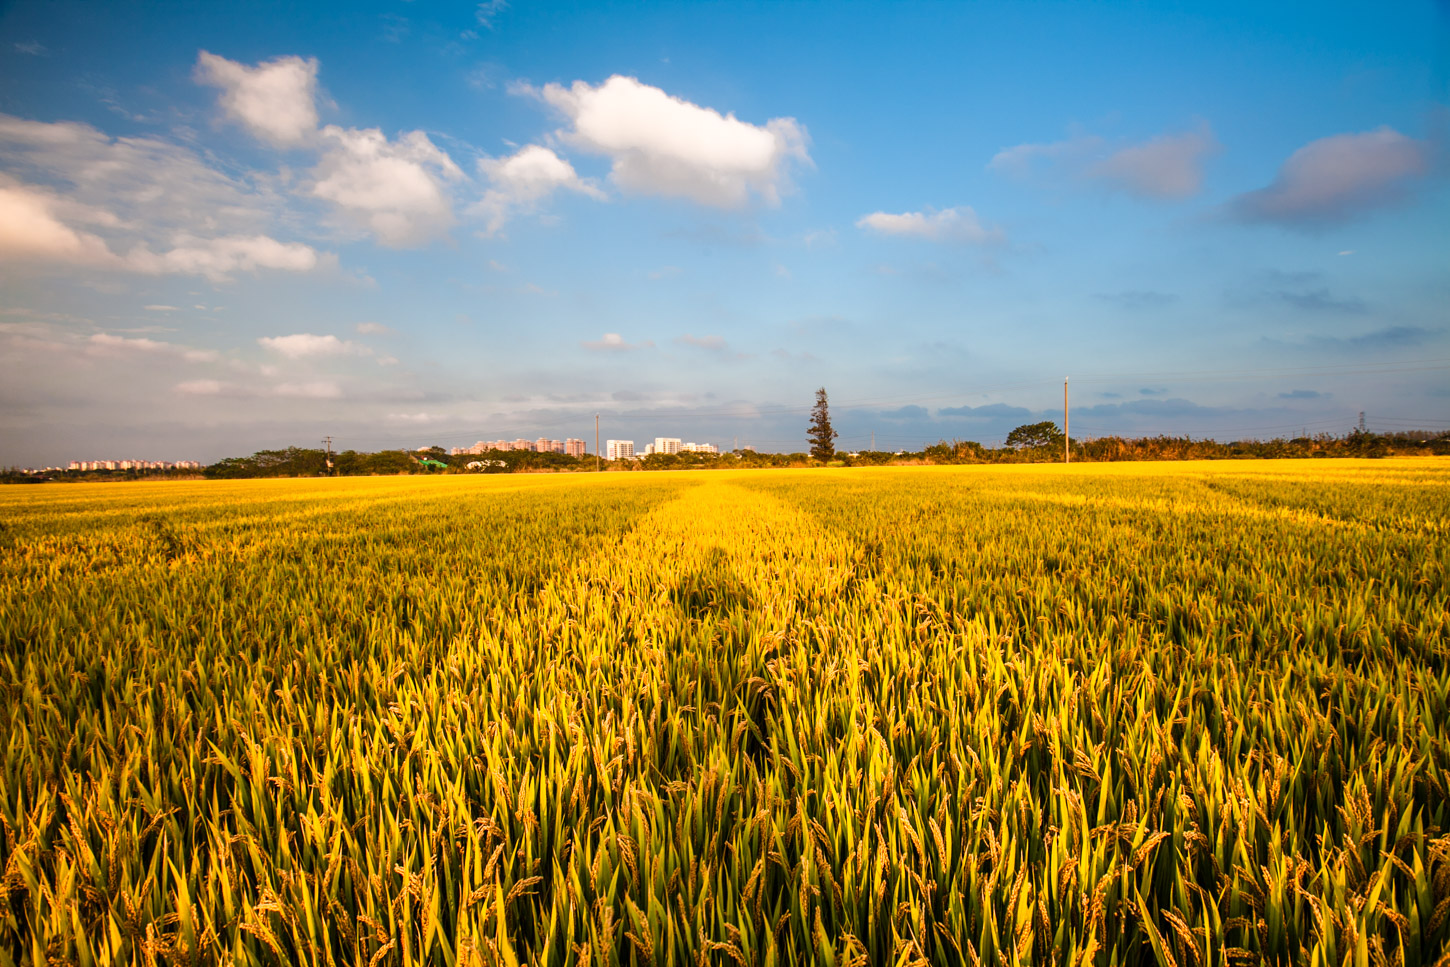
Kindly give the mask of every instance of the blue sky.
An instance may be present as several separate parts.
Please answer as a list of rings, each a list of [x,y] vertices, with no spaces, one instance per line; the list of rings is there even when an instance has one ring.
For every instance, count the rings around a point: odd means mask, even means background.
[[[944,437],[997,442],[1017,423],[1060,415],[1062,378],[1072,376],[1074,436],[1165,433],[1232,438],[1348,431],[1361,409],[1376,429],[1450,427],[1450,195],[1445,188],[1450,16],[1445,5],[1273,4],[484,4],[11,3],[0,16],[0,464],[103,458],[205,459],[321,440],[360,450],[542,435],[592,438],[596,411],[605,436],[645,441],[659,435],[798,451],[815,387],[829,389],[843,447],[913,448]]]

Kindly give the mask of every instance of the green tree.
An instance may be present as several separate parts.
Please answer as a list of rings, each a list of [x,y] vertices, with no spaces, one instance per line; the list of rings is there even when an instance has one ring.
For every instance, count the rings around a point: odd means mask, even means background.
[[[834,441],[838,435],[832,426],[829,415],[827,392],[823,386],[816,391],[816,400],[811,415],[807,437],[812,458],[821,461],[829,461],[835,456]]]
[[[1038,423],[1021,425],[1009,433],[1005,440],[1006,446],[1017,449],[1030,449],[1051,446],[1060,446],[1063,441],[1063,434],[1053,421],[1043,421]]]

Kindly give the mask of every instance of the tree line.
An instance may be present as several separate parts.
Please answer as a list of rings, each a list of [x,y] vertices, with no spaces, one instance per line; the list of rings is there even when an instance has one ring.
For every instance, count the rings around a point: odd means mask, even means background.
[[[1115,436],[1070,441],[1070,455],[1073,462],[1097,462],[1402,456],[1450,454],[1450,433],[1433,434],[1423,431],[1382,434],[1355,430],[1347,434],[1225,442],[1169,435],[1135,438]],[[883,451],[763,453],[745,449],[718,454],[653,454],[635,461],[603,462],[605,472],[807,467],[828,465],[846,467],[906,465],[1061,463],[1064,457],[1061,431],[1041,442],[1019,442],[992,448],[972,440],[943,440],[915,451]],[[580,457],[523,451],[492,451],[479,455],[450,456],[440,448],[424,451],[334,452],[332,475],[345,476],[443,473],[595,472],[595,455]],[[222,460],[202,471],[211,479],[239,479],[257,477],[311,477],[328,475],[325,450],[292,447]],[[442,467],[424,466],[424,458]],[[470,471],[469,463],[481,464]]]

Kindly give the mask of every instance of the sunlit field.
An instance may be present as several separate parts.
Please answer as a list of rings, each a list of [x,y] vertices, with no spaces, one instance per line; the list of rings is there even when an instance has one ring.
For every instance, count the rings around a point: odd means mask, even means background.
[[[0,963],[553,964],[1434,964],[1450,950],[1450,461],[1432,459],[361,479],[19,487],[0,489]]]

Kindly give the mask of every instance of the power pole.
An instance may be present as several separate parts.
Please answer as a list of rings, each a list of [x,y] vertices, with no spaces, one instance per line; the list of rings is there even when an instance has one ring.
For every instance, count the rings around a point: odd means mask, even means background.
[[[331,435],[325,437],[323,441],[325,444],[327,452],[325,464],[326,475],[331,476],[333,468],[333,462],[331,458]]]
[[[1068,377],[1064,377],[1064,463],[1070,463],[1070,440],[1069,415]]]
[[[599,415],[596,411],[595,419],[596,423],[596,473],[601,470],[600,460],[601,458],[599,446]]]

